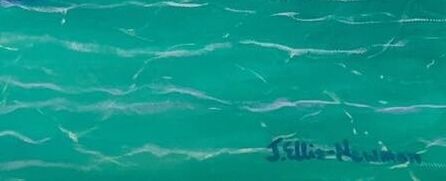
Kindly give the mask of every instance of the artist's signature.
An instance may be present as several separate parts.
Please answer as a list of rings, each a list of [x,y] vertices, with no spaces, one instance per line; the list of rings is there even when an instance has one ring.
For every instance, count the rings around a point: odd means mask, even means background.
[[[294,160],[298,161],[311,160],[324,160],[334,158],[340,161],[367,162],[365,163],[414,163],[419,164],[422,160],[420,154],[409,152],[396,152],[386,149],[375,149],[368,151],[359,151],[352,148],[347,140],[334,144],[334,147],[330,148],[326,148],[318,147],[311,143],[305,141],[293,140],[287,140],[283,138],[276,138],[266,147],[271,151],[271,155],[266,158],[268,161],[275,162],[279,160]]]

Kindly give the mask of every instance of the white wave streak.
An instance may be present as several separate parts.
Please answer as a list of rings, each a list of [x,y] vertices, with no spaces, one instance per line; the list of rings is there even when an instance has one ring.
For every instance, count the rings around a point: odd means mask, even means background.
[[[353,16],[346,17],[329,15],[320,17],[312,18],[302,18],[298,17],[299,13],[295,12],[279,12],[281,13],[276,13],[270,16],[281,16],[286,17],[299,22],[321,22],[328,21],[332,20],[337,22],[349,25],[362,25],[373,24],[396,23],[446,23],[446,19],[430,18],[411,18],[395,19],[395,15],[387,12],[382,12],[366,14],[362,14]],[[365,21],[357,20],[357,17],[372,17],[377,15],[383,15],[386,17],[392,19],[384,20],[371,20]]]
[[[80,112],[94,112],[102,114],[109,116],[112,114],[117,114],[117,113],[129,115],[138,115],[153,114],[163,112],[174,109],[192,109],[192,106],[187,104],[181,103],[177,103],[168,101],[162,102],[152,102],[146,103],[148,102],[132,103],[123,103],[111,101],[106,101],[95,104],[84,106],[79,106],[73,111]]]
[[[0,33],[0,44],[17,43],[31,43],[35,42],[42,43],[50,43],[58,45],[72,51],[84,53],[88,53],[110,55],[114,55],[119,57],[128,58],[143,56],[146,57],[151,57],[153,56],[158,59],[165,58],[189,57],[202,55],[219,49],[230,48],[232,44],[228,43],[213,43],[206,45],[200,49],[190,50],[183,49],[177,50],[155,51],[148,48],[130,48],[126,49],[124,48],[105,45],[98,44],[94,43],[88,43],[58,39],[54,37],[48,35],[38,36],[31,36],[15,34],[7,33]]]
[[[397,22],[402,23],[446,23],[446,19],[437,19],[421,18],[411,18],[409,19],[402,19],[397,21]]]
[[[288,139],[293,138],[297,136],[297,133],[295,132],[291,133],[282,135],[275,136],[272,140],[275,140],[280,138],[284,139]]]
[[[94,9],[109,9],[122,7],[129,6],[133,6],[145,8],[152,7],[164,7],[187,8],[196,8],[208,5],[208,3],[183,3],[171,1],[164,1],[153,3],[148,3],[136,1],[126,1],[121,3],[111,4],[94,4],[90,3],[78,4],[71,4],[67,6],[31,6],[24,4],[20,3],[16,3],[5,0],[1,0],[0,3],[1,6],[6,8],[17,7],[24,10],[41,13],[55,13],[66,14],[70,10],[79,8]]]
[[[269,112],[277,110],[284,108],[291,107],[301,108],[306,107],[312,107],[330,105],[337,105],[341,103],[335,101],[315,100],[307,100],[289,101],[285,99],[279,99],[275,101],[274,102],[265,104],[266,103],[258,104],[259,103],[252,105],[245,106],[242,108],[252,112]]]
[[[435,146],[446,147],[446,138],[437,138],[439,139],[429,140],[420,139],[420,141],[426,144],[426,148],[434,147]]]
[[[350,50],[328,50],[324,49],[304,48],[292,48],[288,46],[274,43],[265,42],[261,42],[253,40],[244,40],[239,42],[242,44],[260,46],[266,48],[271,48],[287,52],[291,58],[295,56],[304,55],[304,54],[323,55],[328,55],[347,54],[347,55],[354,54],[362,54],[366,53],[367,50],[365,48],[361,48]]]
[[[304,120],[311,117],[314,117],[318,115],[323,111],[320,110],[315,112],[314,112],[303,115],[300,119],[300,120]]]
[[[60,126],[59,125],[59,130],[68,136],[69,139],[76,143],[78,143],[78,135],[73,132],[66,129]]]
[[[20,3],[11,2],[7,0],[0,0],[0,4],[1,6],[6,8],[17,7],[21,9],[34,12],[45,13],[58,13],[65,14],[69,11],[68,10],[75,8],[75,6],[64,7],[48,6],[28,6],[24,4]]]
[[[89,3],[74,5],[75,8],[79,8],[98,9],[109,9],[123,7],[129,6],[133,6],[145,8],[156,7],[165,7],[186,8],[196,8],[208,5],[208,3],[182,3],[170,1],[164,1],[153,3],[148,3],[137,1],[125,1],[125,2],[113,4],[95,4]]]
[[[387,23],[390,21],[359,21],[353,20],[355,19],[351,17],[347,17],[345,18],[336,18],[335,20],[340,23],[352,25],[363,25],[376,24]]]
[[[376,110],[377,112],[386,113],[400,114],[403,113],[416,112],[420,110],[421,109],[446,109],[446,105],[425,104],[424,104],[421,104],[417,105],[405,106],[395,107],[391,107],[381,108]]]
[[[23,135],[20,133],[10,130],[0,131],[0,137],[13,137],[23,142],[30,144],[41,144],[45,142],[50,140],[50,138],[44,138],[39,140],[35,140]]]
[[[254,14],[257,12],[253,10],[244,10],[236,9],[227,7],[223,9],[230,12],[238,13],[249,14]]]
[[[119,166],[126,166],[126,165],[122,163],[117,160],[118,157],[116,157],[108,156],[100,152],[95,150],[91,150],[87,149],[80,145],[77,145],[73,148],[80,153],[88,155],[95,157],[96,161],[96,164],[99,164],[104,162],[111,163],[112,163]]]
[[[409,174],[412,180],[413,181],[422,181],[412,172],[414,171],[409,171]]]
[[[370,105],[358,103],[348,102],[344,101],[343,104],[347,106],[359,108],[365,108],[374,109],[374,107]]]
[[[67,94],[72,94],[95,93],[104,93],[117,96],[120,95],[126,95],[142,89],[148,88],[150,86],[145,85],[138,87],[132,87],[125,89],[112,88],[100,87],[65,87],[57,85],[58,84],[43,82],[24,82],[17,79],[11,77],[1,76],[0,77],[0,83],[2,83],[6,84],[10,86],[13,86],[25,89],[44,89],[62,93]]]
[[[281,13],[276,13],[270,16],[281,16],[293,19],[294,20],[302,22],[313,22],[324,21],[331,17],[330,15],[328,16],[316,18],[300,19],[302,18],[295,17],[300,13],[294,12],[279,12]]]
[[[190,159],[200,160],[200,161],[213,158],[222,155],[232,155],[247,154],[256,153],[267,152],[267,148],[223,148],[210,151],[200,151],[180,149],[170,149],[161,147],[157,145],[151,144],[147,144],[142,147],[136,148],[123,156],[132,156],[141,154],[148,153],[160,158],[172,155],[181,155],[186,157]]]
[[[50,168],[69,169],[86,171],[92,169],[89,167],[85,167],[66,163],[62,163],[48,162],[40,160],[19,160],[21,161],[16,161],[4,162],[0,163],[0,170],[4,171],[8,171],[19,170],[29,168]]]
[[[159,93],[164,94],[168,94],[175,93],[187,95],[200,99],[209,100],[224,104],[232,104],[228,101],[224,100],[208,95],[204,92],[190,88],[176,86],[172,85],[167,85],[169,86],[153,86],[152,88],[158,92]]]
[[[407,168],[410,164],[410,162],[404,162],[406,163],[397,164],[389,167],[389,169],[394,169]]]
[[[100,9],[109,9],[123,7],[129,6],[133,6],[145,8],[156,7],[166,7],[187,8],[196,8],[208,5],[208,3],[182,3],[170,1],[164,1],[152,3],[148,3],[137,1],[125,1],[125,2],[113,4],[94,4],[90,3],[82,4],[75,5],[74,7],[79,8]]]
[[[232,44],[228,43],[211,43],[213,44],[209,44],[200,49],[192,50],[171,50],[156,52],[154,52],[154,54],[158,59],[165,58],[171,58],[184,57],[197,56],[201,55],[214,51],[218,49],[230,48]]]
[[[9,84],[9,85],[18,87],[26,89],[47,89],[59,92],[67,92],[66,90],[57,85],[50,83],[37,83],[39,82],[33,83],[25,83],[18,80],[14,79],[11,77],[0,77],[0,82]]]
[[[173,7],[190,8],[195,8],[208,5],[208,3],[204,3],[200,4],[196,3],[181,3],[170,1],[163,1],[165,2],[161,2],[161,4]]]
[[[0,49],[2,49],[10,51],[18,51],[18,48],[8,47],[10,46],[5,46],[0,44]]]
[[[175,109],[190,109],[194,108],[189,104],[172,102],[168,101],[162,102],[147,102],[127,103],[111,101],[106,101],[88,105],[75,103],[76,102],[70,102],[64,99],[59,98],[43,101],[31,102],[27,102],[13,101],[13,104],[7,104],[0,107],[0,115],[10,113],[22,109],[44,109],[42,108],[50,109],[56,111],[81,112],[88,112],[102,114],[108,116],[119,113],[121,114],[132,115],[136,114],[137,115],[153,114]]]
[[[249,72],[250,73],[260,80],[264,83],[266,84],[268,83],[266,79],[259,73],[251,69],[244,67],[240,65],[236,64],[236,65],[240,70]]]
[[[121,57],[127,58],[131,57],[144,56],[153,56],[154,52],[147,48],[142,48],[126,49],[118,47],[97,44],[95,43],[89,43],[73,41],[59,39],[48,35],[36,36],[23,35],[19,34],[5,33],[0,33],[0,44],[17,43],[23,43],[28,44],[36,42],[39,43],[50,43],[55,44],[72,51],[84,53],[88,53],[103,54],[110,55],[110,54]]]
[[[79,138],[97,129],[97,127],[93,127],[81,132],[77,133],[69,130],[61,126],[59,126],[59,130],[63,133],[66,134],[66,135],[69,139],[75,143],[77,143],[79,142]]]

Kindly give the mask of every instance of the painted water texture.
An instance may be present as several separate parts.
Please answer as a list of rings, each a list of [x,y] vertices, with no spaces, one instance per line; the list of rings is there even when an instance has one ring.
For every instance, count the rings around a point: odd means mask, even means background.
[[[229,181],[250,180],[305,181],[446,180],[446,0],[143,0],[0,0],[0,181],[123,181],[214,180]]]

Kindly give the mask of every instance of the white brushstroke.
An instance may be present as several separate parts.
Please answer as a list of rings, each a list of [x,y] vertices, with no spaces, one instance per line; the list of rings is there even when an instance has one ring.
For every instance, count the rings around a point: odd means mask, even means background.
[[[236,65],[240,70],[249,72],[250,73],[260,80],[264,83],[266,84],[268,83],[264,77],[259,73],[251,69],[244,67],[240,65],[236,64]]]
[[[227,7],[223,9],[230,12],[240,13],[247,14],[254,14],[257,12],[253,10],[245,10],[235,9]]]
[[[396,169],[407,168],[409,166],[410,162],[407,162],[403,163],[391,166],[391,167],[388,168],[390,169]]]
[[[2,162],[0,164],[0,170],[3,171],[11,171],[24,169],[29,168],[50,168],[69,169],[87,171],[91,169],[90,167],[85,167],[66,163],[62,163],[48,162],[40,160],[18,160],[20,161],[16,161]]]
[[[10,130],[6,130],[4,131],[0,131],[0,137],[12,137],[17,139],[23,142],[30,144],[41,144],[46,142],[50,140],[50,138],[45,138],[38,140],[34,140],[28,137],[23,135],[20,133]]]
[[[185,87],[181,87],[172,85],[167,85],[165,86],[153,86],[152,88],[161,94],[168,94],[175,93],[187,95],[200,99],[209,100],[228,105],[231,104],[229,101],[224,100],[208,95],[204,92],[194,89]]]
[[[19,49],[18,48],[8,47],[10,46],[5,46],[0,44],[0,49],[2,49],[10,51],[18,51]]]
[[[401,19],[396,22],[403,23],[446,23],[446,19],[436,19],[420,18],[411,18],[407,19]]]
[[[417,177],[416,177],[414,173],[411,171],[409,171],[409,174],[412,180],[413,181],[422,181]]]
[[[318,115],[323,111],[321,110],[318,111],[306,114],[300,118],[300,120],[304,120],[311,117],[314,117]]]
[[[242,107],[242,108],[251,112],[269,112],[277,110],[284,108],[293,107],[299,108],[304,107],[313,107],[317,106],[334,105],[339,104],[338,102],[319,100],[307,100],[289,101],[285,99],[279,99],[275,101],[274,102],[265,104],[266,103],[258,104],[253,104],[245,106]]]
[[[128,153],[123,156],[132,156],[141,154],[148,153],[157,157],[161,158],[172,155],[179,155],[187,157],[189,159],[193,159],[201,161],[213,158],[222,155],[237,155],[241,154],[262,153],[267,152],[267,148],[222,148],[208,151],[208,150],[204,151],[200,151],[180,149],[170,149],[161,147],[157,145],[151,144],[147,144],[139,148],[134,149]]]
[[[211,43],[213,44],[209,44],[200,49],[192,50],[170,50],[164,51],[154,52],[154,54],[157,59],[168,58],[188,57],[195,56],[203,55],[204,54],[215,51],[215,50],[228,48],[232,47],[230,43]]]
[[[436,63],[435,59],[433,60],[428,64],[426,66],[427,69],[429,69]]]
[[[418,105],[403,106],[395,107],[391,107],[381,108],[376,110],[377,112],[386,113],[398,114],[415,112],[419,110],[420,109],[446,109],[446,105],[425,104],[420,104]]]
[[[96,158],[96,164],[105,162],[112,163],[119,166],[127,166],[127,165],[122,163],[117,160],[119,158],[117,157],[108,156],[100,152],[95,150],[91,150],[87,149],[80,145],[77,145],[73,148],[80,153],[88,155],[90,155]]]
[[[44,89],[53,91],[66,94],[72,94],[95,93],[104,93],[116,96],[120,96],[129,94],[139,90],[149,88],[149,86],[148,85],[144,85],[140,87],[131,88],[127,89],[107,88],[103,87],[85,87],[81,88],[75,87],[63,87],[59,85],[53,83],[43,82],[24,82],[19,80],[12,77],[0,76],[0,83],[4,83],[8,85],[25,89]]]
[[[195,8],[204,6],[208,5],[208,3],[204,3],[200,4],[196,3],[181,3],[170,1],[165,1],[160,3],[162,4],[173,7],[190,8]]]
[[[154,3],[148,3],[137,1],[125,1],[120,3],[110,4],[95,4],[91,3],[75,4],[72,3],[67,6],[33,6],[25,4],[19,3],[13,3],[9,1],[1,0],[0,5],[5,8],[9,8],[16,7],[28,11],[42,13],[56,13],[65,15],[71,10],[80,8],[81,9],[110,9],[129,6],[134,6],[143,8],[158,7],[163,7],[186,8],[197,8],[208,5],[208,3],[186,3],[170,1],[162,1]]]
[[[276,136],[271,140],[276,140],[280,138],[285,139],[289,139],[293,138],[298,134],[295,132],[293,133],[286,134],[282,135],[278,135]]]
[[[14,104],[7,104],[0,107],[0,115],[6,114],[22,109],[49,109],[55,111],[65,111],[77,113],[81,112],[82,113],[88,112],[91,113],[95,113],[109,116],[114,114],[135,115],[139,115],[154,114],[174,109],[184,110],[188,110],[193,109],[192,105],[187,103],[166,101],[162,102],[134,102],[130,103],[110,101],[111,100],[88,104],[81,104],[74,102],[68,101],[65,99],[59,98],[42,101],[26,102],[14,101],[10,101]]]
[[[442,147],[446,147],[446,138],[436,138],[438,139],[430,140],[420,139],[420,143],[421,142],[426,144],[425,148],[428,148],[436,146]]]
[[[266,48],[270,48],[279,50],[284,51],[288,53],[290,58],[292,58],[296,56],[307,54],[322,55],[331,55],[344,54],[348,55],[357,54],[363,54],[367,52],[368,51],[364,48],[360,48],[351,50],[328,50],[324,49],[304,48],[291,48],[291,47],[280,44],[267,42],[261,42],[253,40],[244,40],[239,42],[242,44],[249,45],[253,45]]]
[[[67,135],[69,139],[73,141],[74,143],[78,143],[78,138],[77,134],[64,128],[60,126],[59,125],[59,130]]]

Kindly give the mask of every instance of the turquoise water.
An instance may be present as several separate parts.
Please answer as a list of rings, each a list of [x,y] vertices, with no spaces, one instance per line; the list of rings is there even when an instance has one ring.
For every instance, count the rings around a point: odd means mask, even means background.
[[[94,1],[72,0],[13,1],[1,0],[0,19],[0,180],[243,180],[440,180],[446,178],[446,78],[446,0],[266,0],[220,1],[209,0],[195,1]],[[266,147],[279,139],[309,143],[322,150],[335,150],[335,144],[347,139],[352,149],[367,152],[398,152],[419,155],[422,162],[400,159],[355,161],[352,156],[343,155],[340,160],[334,155],[319,159],[296,160],[288,156],[280,143],[280,160],[268,160],[273,154],[272,147]]]

